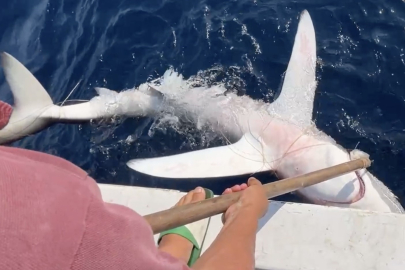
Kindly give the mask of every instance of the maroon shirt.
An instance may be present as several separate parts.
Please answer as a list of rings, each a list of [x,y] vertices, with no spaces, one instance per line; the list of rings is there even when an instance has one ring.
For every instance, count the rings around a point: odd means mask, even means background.
[[[96,182],[85,173],[82,169],[63,159],[43,153],[15,148],[0,146],[0,270],[14,269],[57,270],[71,269],[142,270],[185,270],[189,269],[184,263],[157,249],[150,226],[139,214],[126,207],[104,202]]]
[[[11,116],[13,110],[12,106],[7,103],[4,102],[0,100],[0,130],[5,127],[8,123],[9,119]]]

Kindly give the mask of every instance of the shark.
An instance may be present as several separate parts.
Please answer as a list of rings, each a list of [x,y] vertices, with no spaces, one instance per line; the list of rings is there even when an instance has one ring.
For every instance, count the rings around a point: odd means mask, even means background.
[[[316,75],[316,43],[314,26],[308,11],[304,9],[301,13],[289,63],[287,67],[279,96],[271,103],[253,99],[246,95],[239,96],[234,93],[226,93],[226,89],[219,85],[207,87],[194,85],[184,80],[182,76],[173,71],[167,71],[161,79],[140,85],[137,89],[118,92],[104,88],[96,88],[98,95],[90,100],[75,104],[55,105],[48,93],[23,64],[5,52],[1,53],[1,62],[6,80],[14,97],[14,106],[0,101],[0,144],[5,144],[38,132],[56,122],[74,123],[112,117],[117,115],[131,117],[151,117],[158,118],[168,112],[179,118],[186,119],[198,126],[208,126],[212,131],[225,137],[230,142],[225,145],[174,155],[150,158],[135,158],[127,162],[128,167],[143,174],[159,177],[176,179],[193,178],[212,178],[252,174],[265,171],[274,172],[279,178],[289,178],[346,162],[368,154],[358,149],[348,151],[329,136],[317,128],[313,120],[313,105],[317,86]],[[401,213],[405,212],[398,199],[387,186],[366,169],[361,169],[297,191],[296,193],[309,202],[316,204],[381,212]]]

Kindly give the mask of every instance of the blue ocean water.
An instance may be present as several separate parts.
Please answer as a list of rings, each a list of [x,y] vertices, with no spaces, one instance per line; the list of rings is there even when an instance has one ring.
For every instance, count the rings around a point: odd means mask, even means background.
[[[405,156],[405,3],[400,0],[304,0],[300,1],[290,0],[131,0],[15,0],[3,2],[0,12],[0,50],[10,53],[28,67],[48,91],[55,102],[62,102],[79,81],[80,85],[68,99],[91,99],[96,93],[93,87],[104,87],[119,91],[133,87],[160,76],[171,66],[186,77],[220,66],[224,69],[222,76],[233,75],[229,86],[254,98],[265,98],[270,101],[279,92],[283,74],[287,67],[300,13],[304,8],[310,12],[316,32],[318,61],[318,83],[314,111],[317,126],[348,149],[358,148],[369,153],[374,162],[369,170],[391,188],[405,206],[405,168],[403,160]],[[178,180],[153,178],[130,170],[125,163],[131,158],[159,156],[205,148],[220,143],[215,141],[206,142],[197,135],[192,143],[186,137],[175,132],[148,134],[151,118],[128,118],[115,123],[93,123],[78,125],[56,124],[39,133],[16,142],[10,145],[50,153],[64,158],[83,168],[100,183],[135,185],[188,190],[202,184],[220,194],[225,187],[246,181],[246,177],[203,180]],[[1,72],[0,77],[0,99],[12,103],[11,94]],[[256,176],[265,182],[276,179],[266,173]],[[278,199],[297,200],[294,196],[286,195]],[[132,135],[136,140],[128,144],[127,137]]]

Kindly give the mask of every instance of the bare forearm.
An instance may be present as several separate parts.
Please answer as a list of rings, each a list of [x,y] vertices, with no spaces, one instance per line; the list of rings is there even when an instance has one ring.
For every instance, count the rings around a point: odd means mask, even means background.
[[[225,225],[213,243],[195,264],[192,268],[196,270],[206,270],[210,269],[233,270],[237,269],[243,270],[254,269],[254,258],[256,233],[258,225],[258,219],[246,210],[238,213],[228,222]]]

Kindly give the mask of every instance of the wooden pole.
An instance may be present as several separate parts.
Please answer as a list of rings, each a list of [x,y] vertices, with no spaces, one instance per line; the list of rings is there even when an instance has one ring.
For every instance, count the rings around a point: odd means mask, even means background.
[[[163,231],[187,224],[219,214],[224,213],[230,206],[238,201],[243,191],[224,195],[190,204],[185,205],[158,212],[144,216],[152,228],[154,235]],[[326,181],[331,179],[356,170],[369,167],[372,164],[368,158],[362,158],[351,161],[299,176],[278,181],[263,185],[268,199]]]

